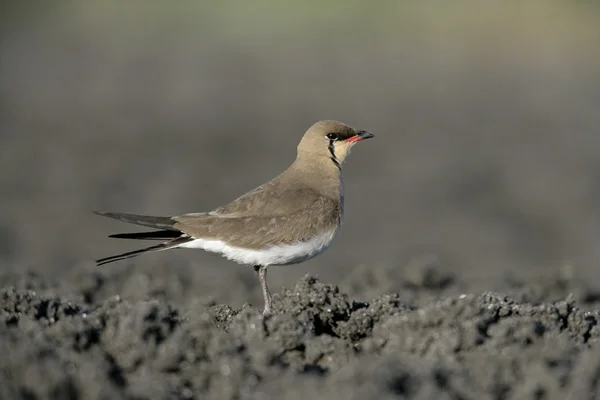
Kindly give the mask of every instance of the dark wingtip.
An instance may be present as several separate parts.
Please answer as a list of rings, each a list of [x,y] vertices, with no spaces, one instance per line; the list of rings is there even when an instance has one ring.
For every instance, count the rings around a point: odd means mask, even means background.
[[[181,232],[177,230],[159,230],[161,231],[143,232],[129,233],[125,233],[113,234],[109,235],[110,238],[127,239],[155,240],[162,240],[173,239],[178,238],[182,236]]]
[[[164,229],[174,230],[173,225],[174,227],[175,221],[171,217],[151,216],[125,213],[107,212],[93,211],[95,214],[106,217],[115,219],[124,222],[138,225],[151,227],[155,228]]]

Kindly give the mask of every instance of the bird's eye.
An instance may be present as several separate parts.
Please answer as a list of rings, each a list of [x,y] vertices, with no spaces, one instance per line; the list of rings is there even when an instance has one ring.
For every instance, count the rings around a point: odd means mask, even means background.
[[[339,139],[339,135],[336,133],[328,133],[326,136],[327,139],[332,140],[337,140]]]

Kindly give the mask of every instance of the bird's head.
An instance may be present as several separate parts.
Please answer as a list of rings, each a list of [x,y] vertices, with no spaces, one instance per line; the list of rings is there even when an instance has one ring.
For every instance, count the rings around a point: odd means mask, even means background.
[[[357,143],[365,139],[374,137],[374,134],[363,130],[358,130],[341,122],[330,120],[324,120],[316,123],[309,128],[306,132],[298,146],[298,158],[307,157],[311,157],[321,160],[325,157],[329,158],[331,162],[339,168],[351,151],[352,147]]]

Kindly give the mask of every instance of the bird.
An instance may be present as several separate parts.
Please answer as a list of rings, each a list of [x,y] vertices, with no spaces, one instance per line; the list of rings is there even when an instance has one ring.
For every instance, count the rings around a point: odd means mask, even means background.
[[[315,123],[306,131],[297,147],[296,159],[283,173],[232,201],[208,212],[191,213],[169,217],[95,211],[98,215],[156,229],[149,232],[126,233],[114,234],[108,237],[123,239],[158,240],[160,244],[96,260],[98,266],[148,253],[174,249],[201,249],[218,254],[237,263],[252,266],[258,277],[264,299],[263,315],[267,316],[273,314],[273,302],[266,278],[268,267],[296,264],[313,258],[328,248],[342,225],[344,210],[344,194],[342,174],[342,166],[353,147],[360,141],[375,137],[372,132],[356,129],[339,121],[323,120]]]

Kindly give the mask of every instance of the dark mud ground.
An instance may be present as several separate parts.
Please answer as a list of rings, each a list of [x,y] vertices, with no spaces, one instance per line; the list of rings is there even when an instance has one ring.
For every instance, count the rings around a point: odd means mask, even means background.
[[[600,294],[572,276],[568,268],[558,271],[554,277],[529,283],[507,278],[498,286],[506,288],[503,293],[473,293],[461,278],[439,265],[423,263],[408,266],[402,270],[377,267],[356,269],[340,288],[309,275],[275,295],[276,315],[264,320],[259,311],[262,304],[246,304],[238,310],[192,294],[203,290],[189,280],[183,267],[148,275],[140,268],[84,269],[60,281],[33,273],[3,273],[0,283],[0,353],[0,399],[146,399],[228,399],[267,398],[290,399],[319,398],[337,399],[392,398],[437,399],[592,399],[600,398]],[[240,292],[244,282],[224,279],[210,283],[224,291]],[[383,286],[398,290],[365,301],[347,293],[377,293]],[[249,270],[246,278],[254,278]]]

